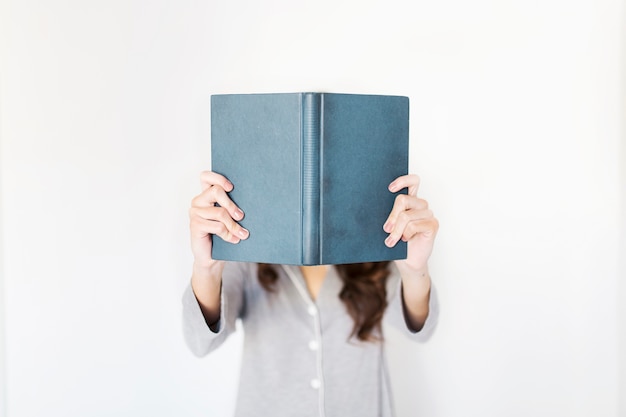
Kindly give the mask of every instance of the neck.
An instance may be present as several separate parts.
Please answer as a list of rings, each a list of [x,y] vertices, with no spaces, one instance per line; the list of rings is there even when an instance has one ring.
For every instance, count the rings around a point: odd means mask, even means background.
[[[328,269],[328,265],[319,265],[317,266],[301,266],[300,269],[302,273],[307,286],[307,288],[312,299],[315,300],[321,288],[323,282],[326,276]]]
[[[328,269],[328,265],[316,265],[314,266],[301,266],[299,267],[302,273],[305,277],[325,276],[326,273]]]

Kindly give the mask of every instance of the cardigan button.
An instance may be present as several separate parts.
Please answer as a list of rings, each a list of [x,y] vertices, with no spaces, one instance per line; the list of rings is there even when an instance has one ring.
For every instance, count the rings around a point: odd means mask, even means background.
[[[308,346],[310,350],[314,351],[318,350],[319,346],[319,343],[315,340],[313,340],[309,342]]]
[[[312,388],[315,389],[319,389],[321,386],[321,381],[318,379],[312,379],[310,383]]]
[[[307,308],[308,313],[312,316],[315,316],[317,313],[317,308],[313,305],[309,305],[308,310]]]

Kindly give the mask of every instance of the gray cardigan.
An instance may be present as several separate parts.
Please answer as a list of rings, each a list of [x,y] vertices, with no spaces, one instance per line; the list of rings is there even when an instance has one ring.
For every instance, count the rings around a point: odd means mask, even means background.
[[[221,317],[217,332],[211,331],[205,322],[190,284],[186,289],[183,298],[184,336],[189,347],[196,356],[203,356],[215,349],[234,331],[236,319],[241,319],[244,332],[244,345],[236,413],[237,417],[259,416],[286,417],[382,416],[389,417],[393,415],[391,394],[383,343],[363,342],[349,338],[354,323],[338,296],[343,284],[334,267],[330,269],[316,300],[312,300],[306,289],[306,285],[298,267],[282,265],[278,270],[277,292],[269,293],[261,287],[256,277],[257,265],[245,263],[227,263],[223,272],[221,303]],[[389,304],[384,316],[383,327],[390,324],[398,328],[415,341],[426,341],[432,333],[437,319],[438,309],[434,287],[431,291],[429,316],[422,330],[416,333],[410,331],[404,320],[398,271],[392,263],[392,274],[388,277],[387,289]]]

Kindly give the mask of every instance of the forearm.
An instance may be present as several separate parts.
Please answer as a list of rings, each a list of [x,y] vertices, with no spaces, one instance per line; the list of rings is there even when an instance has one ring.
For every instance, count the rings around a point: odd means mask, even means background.
[[[222,273],[224,265],[224,261],[213,261],[206,265],[199,265],[194,262],[191,284],[195,296],[197,300],[207,324],[212,327],[220,319],[221,301],[221,293]]]
[[[398,268],[400,272],[402,283],[402,302],[405,316],[407,323],[412,330],[417,331],[421,330],[429,314],[429,308],[431,281],[427,266],[420,269],[414,269],[405,264],[399,264]]]

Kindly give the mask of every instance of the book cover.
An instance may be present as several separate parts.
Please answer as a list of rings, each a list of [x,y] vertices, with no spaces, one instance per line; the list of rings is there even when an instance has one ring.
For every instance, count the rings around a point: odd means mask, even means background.
[[[388,191],[388,185],[397,177],[408,173],[409,101],[407,97],[394,96],[304,92],[267,94],[228,94],[211,96],[211,169],[229,179],[235,186],[228,196],[246,213],[241,225],[250,231],[249,238],[233,245],[217,237],[213,239],[213,258],[222,260],[301,265],[341,264],[402,259],[406,257],[406,243],[401,241],[392,249],[383,244],[387,235],[382,227],[393,206],[396,195]]]

